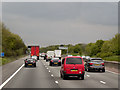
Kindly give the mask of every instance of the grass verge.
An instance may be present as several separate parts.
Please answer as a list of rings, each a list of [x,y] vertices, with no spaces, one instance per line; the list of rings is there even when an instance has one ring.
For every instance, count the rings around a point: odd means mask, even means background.
[[[11,57],[7,57],[1,58],[0,56],[0,66],[3,65],[4,65],[11,62],[21,58],[26,56],[28,55],[23,55],[14,57],[13,56]]]
[[[104,57],[103,60],[110,61],[116,61],[120,62],[120,56],[111,56],[109,57]]]

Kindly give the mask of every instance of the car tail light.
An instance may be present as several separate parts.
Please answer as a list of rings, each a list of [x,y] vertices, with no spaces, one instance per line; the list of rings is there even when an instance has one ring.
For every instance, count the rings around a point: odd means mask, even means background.
[[[27,61],[24,62],[27,63]]]
[[[32,62],[35,63],[35,61]]]
[[[50,61],[53,62],[53,60]]]
[[[89,63],[89,65],[93,65],[93,63]]]
[[[60,62],[61,62],[61,60],[57,61]]]
[[[102,63],[100,64],[104,66],[104,63]]]

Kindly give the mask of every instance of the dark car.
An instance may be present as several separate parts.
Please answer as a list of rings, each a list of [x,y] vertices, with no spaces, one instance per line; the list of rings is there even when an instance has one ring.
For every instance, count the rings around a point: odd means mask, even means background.
[[[94,70],[98,70],[98,71],[102,70],[102,72],[105,72],[105,68],[104,61],[100,58],[90,58],[90,59],[86,61],[85,66],[85,70],[89,72],[89,71]]]
[[[52,58],[49,63],[50,66],[57,65],[57,66],[61,66],[61,60],[58,58]]]
[[[65,57],[62,61],[62,65],[60,70],[60,74],[61,78],[65,79],[70,76],[77,76],[79,79],[81,77],[82,80],[84,80],[84,76],[85,72],[84,67],[84,62],[82,58],[78,56],[72,56],[68,57]]]
[[[33,66],[36,67],[36,64],[37,60],[33,58],[29,58],[25,60],[24,59],[25,65],[25,67],[29,66]]]

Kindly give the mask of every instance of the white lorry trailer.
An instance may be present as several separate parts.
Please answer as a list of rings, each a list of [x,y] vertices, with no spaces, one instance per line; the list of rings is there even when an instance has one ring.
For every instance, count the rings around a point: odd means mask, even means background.
[[[52,60],[50,59],[53,58],[54,58],[55,54],[54,56],[54,51],[47,51],[47,56],[46,61]]]
[[[61,58],[61,50],[54,50],[55,57],[59,58],[60,60]]]

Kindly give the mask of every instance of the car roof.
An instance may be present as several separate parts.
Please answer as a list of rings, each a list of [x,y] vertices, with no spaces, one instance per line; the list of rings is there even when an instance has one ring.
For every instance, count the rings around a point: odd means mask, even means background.
[[[54,59],[60,59],[58,58],[51,58]]]
[[[67,58],[82,58],[79,56],[66,56],[68,57],[64,57]]]
[[[35,59],[33,58],[26,58],[29,59]]]
[[[90,60],[95,59],[103,59],[101,58],[90,58]]]

